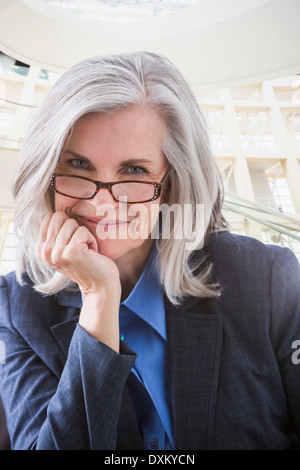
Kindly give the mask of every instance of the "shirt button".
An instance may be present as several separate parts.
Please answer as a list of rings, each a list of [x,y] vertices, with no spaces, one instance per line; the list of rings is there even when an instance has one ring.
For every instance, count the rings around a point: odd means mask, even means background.
[[[149,445],[150,443],[150,448],[154,450],[158,449],[159,445],[159,441],[155,438],[154,438],[150,440]]]

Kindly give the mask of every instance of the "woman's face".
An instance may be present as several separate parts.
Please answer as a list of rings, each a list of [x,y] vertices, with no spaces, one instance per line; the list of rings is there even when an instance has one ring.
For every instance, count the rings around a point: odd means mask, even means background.
[[[128,180],[160,182],[168,168],[168,163],[162,151],[162,143],[164,131],[164,121],[155,111],[145,106],[136,106],[118,111],[111,115],[91,113],[80,118],[75,125],[70,138],[67,142],[56,172],[65,174],[81,176],[97,180],[103,183]],[[55,211],[65,211],[68,216],[76,219],[80,225],[86,226],[96,238],[99,252],[112,259],[116,260],[136,249],[149,249],[149,235],[157,219],[160,199],[142,204],[142,211],[136,212],[141,205],[118,202],[114,200],[108,189],[102,188],[97,193],[94,198],[89,200],[75,199],[55,193]]]

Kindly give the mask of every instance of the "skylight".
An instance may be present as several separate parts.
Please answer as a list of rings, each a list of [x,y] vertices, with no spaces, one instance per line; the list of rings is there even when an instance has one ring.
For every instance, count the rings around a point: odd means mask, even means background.
[[[102,21],[133,21],[149,19],[161,16],[169,15],[182,9],[202,2],[204,0],[43,0],[50,4],[65,9],[75,14]]]

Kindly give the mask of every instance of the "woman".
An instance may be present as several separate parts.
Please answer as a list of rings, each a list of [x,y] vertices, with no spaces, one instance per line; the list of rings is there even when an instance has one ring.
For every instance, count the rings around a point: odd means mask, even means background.
[[[86,60],[66,72],[58,81],[32,119],[21,152],[21,159],[14,184],[16,234],[18,238],[17,270],[1,280],[0,340],[5,344],[6,355],[1,372],[1,390],[13,449],[290,449],[299,447],[300,423],[300,369],[292,360],[292,344],[300,336],[299,263],[289,250],[266,246],[250,238],[231,235],[221,214],[222,187],[210,147],[203,119],[196,102],[182,76],[168,60],[155,54],[142,52]],[[173,206],[191,209],[174,215],[159,209]],[[170,236],[162,236],[165,223],[171,225]],[[202,209],[200,219],[196,215],[199,205]]]

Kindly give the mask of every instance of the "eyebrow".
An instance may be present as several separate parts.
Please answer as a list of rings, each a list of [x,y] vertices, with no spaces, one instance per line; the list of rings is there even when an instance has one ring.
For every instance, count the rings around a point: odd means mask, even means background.
[[[91,160],[84,156],[79,154],[76,152],[69,149],[67,149],[62,152],[62,156],[64,154],[69,154],[76,158],[80,159],[91,165],[93,165],[92,164]]]
[[[133,158],[124,161],[120,163],[120,166],[137,165],[137,164],[146,163],[154,163],[151,160],[143,158]]]
[[[154,163],[150,160],[145,158],[130,158],[132,159],[125,160],[120,163],[120,167],[122,167],[130,165],[137,165],[143,163]],[[92,166],[94,166],[91,160],[88,158],[70,149],[67,149],[62,152],[62,154],[69,154],[84,161]]]

